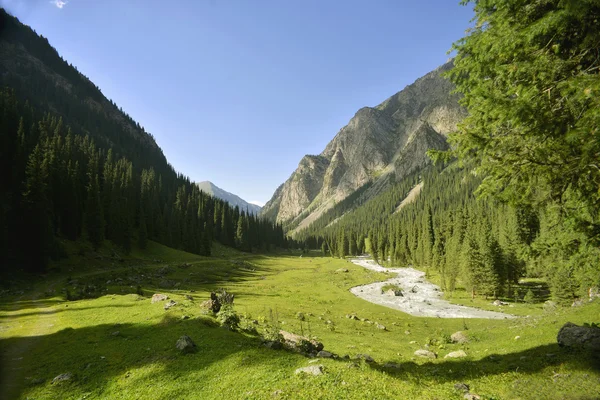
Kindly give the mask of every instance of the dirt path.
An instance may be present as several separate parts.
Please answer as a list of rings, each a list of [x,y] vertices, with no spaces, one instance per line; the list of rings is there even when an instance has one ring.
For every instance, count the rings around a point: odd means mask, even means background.
[[[389,272],[397,274],[397,277],[383,282],[378,282],[351,288],[350,292],[358,297],[370,302],[402,311],[413,316],[447,318],[469,318],[502,319],[516,318],[515,316],[498,312],[487,311],[465,306],[455,305],[441,298],[442,294],[439,287],[427,281],[424,277],[425,273],[412,268],[402,268],[390,269],[382,267],[374,261],[365,257],[359,257],[350,261],[355,264],[368,269],[380,272]],[[394,296],[381,293],[381,288],[388,283],[402,287],[403,296]]]

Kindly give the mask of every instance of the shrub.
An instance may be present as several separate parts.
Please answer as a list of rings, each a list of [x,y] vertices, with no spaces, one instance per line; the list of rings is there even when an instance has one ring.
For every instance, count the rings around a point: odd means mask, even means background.
[[[217,314],[217,320],[221,325],[221,326],[233,331],[239,329],[240,318],[230,305],[226,305],[221,307],[220,311]]]

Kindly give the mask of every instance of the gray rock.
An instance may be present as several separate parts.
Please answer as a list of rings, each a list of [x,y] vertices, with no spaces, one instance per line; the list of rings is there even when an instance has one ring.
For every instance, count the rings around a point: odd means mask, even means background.
[[[584,305],[585,303],[582,299],[578,299],[576,300],[572,303],[572,307],[579,307]]]
[[[164,307],[165,310],[169,310],[172,307],[178,304],[175,301],[171,300],[165,304]]]
[[[68,372],[69,373],[64,373],[57,376],[52,380],[52,384],[59,384],[68,381],[70,381],[73,377],[72,373]]]
[[[556,310],[557,306],[557,303],[553,301],[549,300],[545,302],[544,303],[543,307],[545,311],[552,311]]]
[[[376,328],[380,330],[385,330],[383,331],[387,330],[385,326],[381,324],[377,323],[376,324]]]
[[[302,351],[309,353],[322,351],[324,347],[323,344],[315,340],[310,339],[306,337],[282,330],[279,332],[283,339],[284,346],[291,350]]]
[[[180,337],[176,343],[176,348],[180,350],[181,352],[186,353],[190,353],[195,351],[196,350],[196,346],[195,344],[189,336],[185,335]]]
[[[454,387],[456,390],[468,393],[470,389],[469,385],[464,383],[458,383],[454,385]]]
[[[384,294],[392,297],[401,296],[403,296],[402,291],[398,289],[399,290],[389,289]]]
[[[166,300],[170,298],[166,295],[164,294],[155,294],[152,296],[151,303],[154,303]]]
[[[323,366],[321,365],[311,365],[311,366],[299,368],[295,370],[295,374],[305,374],[317,376],[323,374]]]
[[[600,357],[600,328],[592,326],[578,326],[572,323],[568,322],[558,331],[557,339],[559,346],[564,347],[584,350]]]
[[[334,357],[333,353],[327,352],[329,351],[322,350],[317,353],[317,357],[322,358],[332,358]]]
[[[472,393],[468,393],[464,395],[463,398],[467,400],[480,400],[480,396],[476,394]]]
[[[428,350],[422,349],[415,351],[414,355],[419,357],[433,359],[437,358],[436,354]]]
[[[361,359],[368,363],[374,363],[375,361],[370,355],[366,354],[358,354],[354,357],[357,359]]]
[[[115,331],[111,333],[111,336],[118,336],[120,335],[120,331]]]
[[[187,295],[187,293],[185,296],[186,300],[193,301],[194,301],[194,299],[191,295]]]
[[[462,350],[458,350],[447,354],[444,358],[462,358],[467,357],[467,356],[466,352]]]
[[[451,341],[454,343],[464,344],[469,342],[468,337],[461,331],[460,331],[453,333],[451,336]]]
[[[342,268],[338,269],[334,272],[339,273],[348,273],[349,271],[349,270],[345,268]]]

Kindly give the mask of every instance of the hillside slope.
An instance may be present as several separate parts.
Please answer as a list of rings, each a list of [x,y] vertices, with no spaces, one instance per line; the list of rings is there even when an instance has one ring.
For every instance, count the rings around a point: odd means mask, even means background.
[[[261,207],[257,205],[248,202],[236,195],[225,190],[220,188],[213,183],[209,181],[203,181],[196,184],[203,192],[211,195],[227,202],[233,207],[239,207],[240,211],[247,211],[251,214],[257,215],[260,211]]]
[[[431,163],[425,153],[430,148],[443,149],[447,146],[445,138],[463,117],[464,113],[458,103],[458,96],[451,93],[454,86],[440,75],[452,67],[452,63],[447,63],[408,86],[376,107],[363,107],[338,133],[320,155],[307,155],[300,162],[297,169],[283,185],[279,187],[269,202],[263,207],[262,214],[279,222],[286,223],[289,229],[308,226],[327,210],[367,183],[373,182],[367,194],[369,198]]]

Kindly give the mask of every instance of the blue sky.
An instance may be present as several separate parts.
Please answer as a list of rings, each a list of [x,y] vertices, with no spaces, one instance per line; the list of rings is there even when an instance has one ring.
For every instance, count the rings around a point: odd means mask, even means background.
[[[458,6],[458,0],[362,0],[171,0],[0,0],[1,5],[48,39],[63,57],[74,65],[156,138],[170,163],[180,172],[197,181],[207,180],[250,201],[266,202],[277,187],[287,179],[305,154],[318,154],[360,107],[376,105],[426,73],[447,61],[451,43],[463,36],[472,16],[471,7]]]

